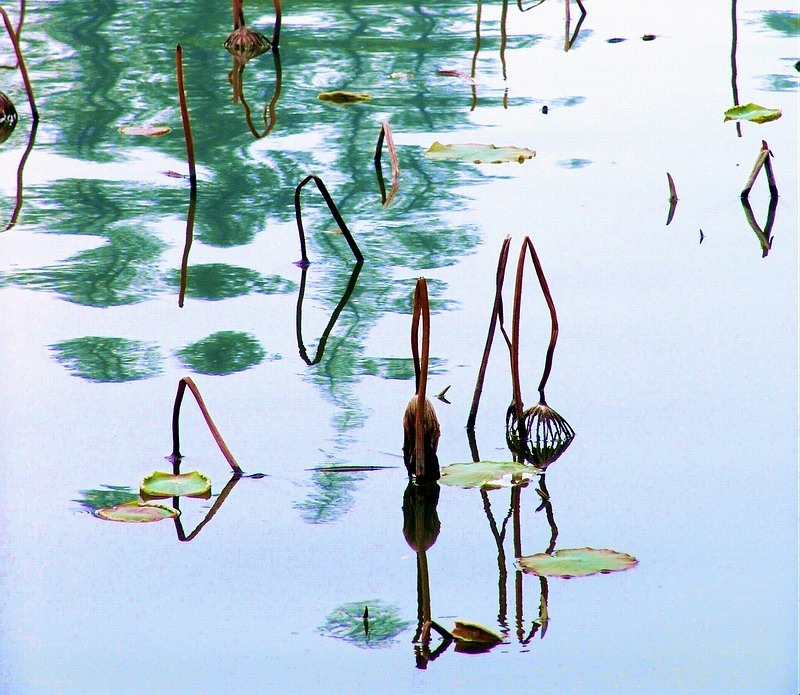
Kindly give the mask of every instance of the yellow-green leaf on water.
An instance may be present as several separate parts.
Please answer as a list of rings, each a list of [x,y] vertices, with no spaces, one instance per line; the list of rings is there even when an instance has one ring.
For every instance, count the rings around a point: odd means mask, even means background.
[[[143,479],[140,485],[140,493],[143,498],[155,499],[181,496],[209,498],[211,493],[211,482],[206,476],[196,471],[189,472],[184,474],[173,474],[160,471],[156,471]]]
[[[532,573],[545,577],[557,577],[568,578],[588,576],[599,573],[607,574],[611,572],[627,570],[638,564],[637,559],[629,554],[607,549],[595,549],[586,547],[574,549],[561,549],[552,554],[541,553],[519,558],[518,562],[523,571]]]
[[[171,128],[167,126],[139,126],[127,125],[118,127],[118,133],[125,135],[137,136],[158,137],[165,135],[171,132]]]
[[[355,103],[371,100],[371,95],[368,93],[358,93],[339,90],[323,92],[318,93],[318,99],[324,101],[340,104]]]
[[[99,509],[94,513],[100,518],[111,521],[131,523],[143,523],[154,522],[178,516],[179,511],[170,506],[144,503],[138,500],[117,505],[113,507]]]
[[[536,153],[532,150],[513,146],[498,147],[490,144],[467,143],[459,144],[443,144],[437,141],[425,152],[425,156],[435,160],[452,161],[462,161],[476,163],[496,163],[515,162],[522,163],[526,160],[534,157]]]
[[[451,633],[453,637],[456,641],[477,643],[484,644],[495,644],[503,641],[503,637],[486,627],[476,622],[460,620],[456,620],[454,628]]]
[[[775,120],[781,117],[782,114],[780,109],[769,109],[753,103],[749,103],[744,105],[735,106],[725,111],[725,121],[736,120],[748,120],[759,124]]]
[[[516,485],[524,484],[537,475],[537,471],[534,467],[514,462],[503,462],[482,461],[474,463],[456,463],[442,468],[440,483],[452,486],[466,488],[479,488],[485,490],[498,489],[502,487],[512,487]]]

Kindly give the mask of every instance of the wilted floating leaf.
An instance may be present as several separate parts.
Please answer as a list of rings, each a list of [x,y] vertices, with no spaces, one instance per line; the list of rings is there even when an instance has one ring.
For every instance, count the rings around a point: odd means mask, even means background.
[[[318,93],[318,100],[340,104],[355,103],[371,100],[371,95],[368,93],[357,93],[339,90],[323,92]]]
[[[127,125],[118,127],[118,133],[125,135],[137,136],[158,137],[165,135],[171,132],[171,128],[167,126],[141,126]]]
[[[143,479],[140,485],[140,490],[142,497],[154,499],[183,496],[209,498],[211,493],[211,482],[206,476],[196,471],[180,474],[173,474],[160,471],[156,471]]]
[[[163,519],[176,517],[180,512],[172,507],[164,505],[149,504],[136,500],[131,502],[118,505],[114,507],[98,509],[95,514],[100,518],[112,521],[132,523],[143,523],[159,521]]]
[[[425,152],[425,156],[435,160],[458,161],[464,161],[476,163],[489,163],[522,162],[535,156],[535,151],[525,148],[510,146],[499,147],[492,145],[473,143],[453,144],[445,145],[437,141]]]
[[[725,111],[725,121],[736,120],[748,120],[757,123],[763,123],[775,120],[781,117],[782,114],[780,109],[769,109],[753,103],[749,103],[744,105],[735,106]]]
[[[607,549],[596,549],[588,548],[562,549],[552,554],[541,553],[520,558],[519,565],[525,572],[531,572],[544,577],[558,577],[567,578],[587,576],[599,573],[606,573],[625,570],[635,566],[638,562],[632,555]]]
[[[451,633],[454,639],[459,642],[465,642],[484,645],[493,645],[503,642],[503,637],[486,627],[478,623],[469,621],[456,620],[454,628]]]
[[[510,487],[524,483],[536,476],[537,472],[535,468],[514,462],[503,462],[481,461],[474,463],[457,463],[446,466],[441,471],[440,483],[463,488],[480,488],[484,490],[498,489],[502,487]]]

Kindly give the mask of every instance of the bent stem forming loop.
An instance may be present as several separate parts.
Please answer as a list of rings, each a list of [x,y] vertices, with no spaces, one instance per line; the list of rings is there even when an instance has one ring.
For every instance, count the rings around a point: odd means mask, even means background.
[[[430,313],[426,279],[420,276],[416,284],[413,301],[413,310],[411,336],[413,357],[416,381],[417,406],[416,410],[415,437],[416,476],[421,479],[425,474],[425,417],[427,408],[426,393],[428,371],[430,336]],[[422,334],[421,357],[418,342],[420,317],[422,321]]]
[[[241,475],[243,472],[227,446],[213,421],[209,412],[197,387],[190,377],[183,377],[179,382],[174,404],[172,425],[173,437],[173,450],[172,455],[173,459],[181,459],[179,435],[179,419],[181,406],[185,390],[188,386],[197,403],[213,437],[223,455],[236,475]]]
[[[313,180],[324,199],[333,217],[340,229],[357,261],[363,261],[364,258],[349,229],[343,219],[321,178],[313,174],[305,177],[298,185],[295,190],[294,201],[296,219],[300,241],[302,258],[301,264],[307,266],[310,262],[307,255],[304,229],[302,221],[302,215],[300,199],[301,190],[309,181]]]
[[[778,193],[771,162],[773,155],[766,141],[762,140],[762,146],[752,171],[740,196],[743,201],[747,199],[758,175],[763,167],[766,171],[769,189],[771,197],[778,197]]]
[[[388,121],[383,121],[378,136],[374,158],[374,162],[379,186],[384,207],[388,207],[391,203],[396,194],[399,187],[400,165],[392,135],[391,128]],[[385,141],[389,152],[392,176],[392,181],[389,196],[386,195],[381,166],[381,161],[384,141]]]
[[[484,380],[498,319],[505,339],[510,350],[511,345],[503,325],[503,310],[502,291],[510,245],[511,237],[507,235],[502,243],[498,261],[496,277],[496,290],[489,328],[469,414],[466,426],[468,430],[474,430]]]

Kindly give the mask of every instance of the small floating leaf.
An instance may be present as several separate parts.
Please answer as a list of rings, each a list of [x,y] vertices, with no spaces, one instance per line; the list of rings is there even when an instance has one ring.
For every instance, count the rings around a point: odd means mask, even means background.
[[[140,490],[143,497],[154,499],[183,496],[209,498],[211,491],[211,482],[206,476],[196,471],[180,474],[172,474],[160,471],[156,471],[149,476],[143,479],[140,486]]]
[[[759,124],[775,120],[781,117],[782,114],[780,109],[769,109],[752,103],[733,107],[725,111],[725,121],[736,120],[748,120]]]
[[[487,645],[499,643],[503,641],[503,637],[486,627],[478,623],[469,621],[460,620],[456,620],[454,628],[451,633],[453,638],[459,642],[467,642]]]
[[[163,519],[176,517],[180,512],[172,507],[164,505],[149,504],[136,500],[131,502],[118,505],[114,507],[97,509],[96,514],[99,518],[112,521],[132,523],[143,523],[159,521]]]
[[[172,129],[168,126],[143,126],[125,125],[118,128],[118,133],[125,135],[137,136],[158,137],[168,134]]]
[[[425,156],[435,160],[458,161],[464,161],[476,163],[494,163],[517,162],[521,163],[535,156],[535,151],[525,148],[510,146],[499,147],[489,144],[466,143],[445,145],[437,141],[425,152]]]
[[[480,488],[484,490],[498,489],[502,487],[512,487],[527,481],[536,476],[537,472],[535,468],[514,462],[503,462],[482,461],[474,463],[456,463],[442,468],[440,482],[452,486],[466,488]]]
[[[519,558],[519,564],[523,571],[530,572],[545,577],[556,577],[569,578],[587,576],[595,574],[626,570],[638,564],[637,559],[631,555],[607,549],[595,549],[586,547],[574,549],[561,549],[552,554],[541,553]]]
[[[340,104],[355,103],[371,100],[371,95],[368,93],[358,93],[339,90],[323,92],[318,93],[318,100]]]

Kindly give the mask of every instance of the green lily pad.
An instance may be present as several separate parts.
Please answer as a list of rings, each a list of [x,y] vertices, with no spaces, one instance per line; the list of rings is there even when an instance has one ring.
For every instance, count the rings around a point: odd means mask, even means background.
[[[493,163],[516,162],[521,163],[535,156],[535,151],[529,149],[512,146],[497,147],[493,145],[470,143],[445,145],[437,141],[425,152],[425,156],[435,160],[456,161],[463,161],[477,163]]]
[[[336,91],[322,92],[318,94],[318,100],[340,104],[355,103],[371,100],[371,95],[368,93],[357,93],[339,90],[334,90]]]
[[[518,562],[523,571],[532,573],[545,577],[557,577],[568,578],[588,576],[599,573],[607,574],[611,572],[627,570],[638,564],[638,560],[631,555],[607,549],[595,549],[586,547],[574,549],[561,549],[552,554],[541,553],[519,558]]]
[[[206,476],[196,471],[180,474],[173,474],[160,471],[156,471],[149,476],[143,479],[140,485],[140,492],[143,498],[154,499],[183,496],[192,497],[209,498],[211,494],[211,482]]]
[[[782,114],[780,109],[769,109],[752,103],[733,107],[725,111],[725,121],[736,120],[748,120],[757,123],[763,123],[775,120],[781,117]]]
[[[510,487],[521,484],[525,484],[537,475],[536,468],[515,462],[503,462],[481,461],[474,463],[457,463],[446,466],[441,471],[440,483],[463,488],[477,488],[488,490]]]
[[[136,500],[113,507],[98,509],[95,513],[100,518],[111,521],[131,523],[148,523],[178,516],[179,511],[169,506],[157,504],[150,504]]]

